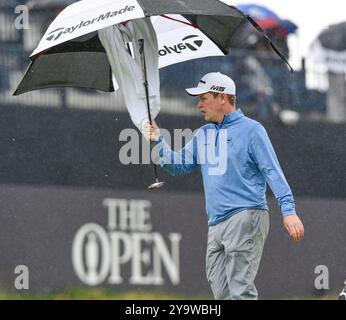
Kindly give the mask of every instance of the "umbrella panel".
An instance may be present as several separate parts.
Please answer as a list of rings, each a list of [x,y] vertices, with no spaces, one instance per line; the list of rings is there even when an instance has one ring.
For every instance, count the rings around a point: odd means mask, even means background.
[[[73,44],[69,42],[50,49],[47,53],[38,56],[31,64],[18,88],[13,95],[19,95],[23,93],[44,88],[67,87],[72,87],[91,88],[107,92],[114,91],[112,80],[112,74],[110,65],[106,54],[102,46],[102,50],[99,46],[98,36],[87,41]]]
[[[236,8],[228,6],[220,1],[202,0],[184,0],[180,1],[164,0],[137,0],[143,9],[146,16],[152,16],[166,14],[178,14],[185,15],[189,14],[200,15],[219,16],[223,15],[228,16],[234,16],[245,17]]]

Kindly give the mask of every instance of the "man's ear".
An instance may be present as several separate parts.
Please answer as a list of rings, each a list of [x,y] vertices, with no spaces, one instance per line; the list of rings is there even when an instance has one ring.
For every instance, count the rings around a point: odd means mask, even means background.
[[[226,94],[222,93],[221,92],[220,97],[222,104],[225,104],[227,102],[227,98]]]

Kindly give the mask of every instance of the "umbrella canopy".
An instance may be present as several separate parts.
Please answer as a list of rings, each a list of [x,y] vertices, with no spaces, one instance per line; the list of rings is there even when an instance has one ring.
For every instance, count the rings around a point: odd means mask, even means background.
[[[337,73],[346,73],[346,21],[341,23],[335,24],[330,26],[326,29],[322,31],[315,41],[313,43],[311,47],[311,53],[312,57],[317,64],[321,64],[326,66],[328,70]]]
[[[289,20],[284,20],[279,17],[276,13],[266,7],[260,5],[254,4],[243,4],[236,7],[245,13],[250,15],[262,28],[266,30],[273,29],[281,29],[285,35],[296,32],[297,27],[294,23]]]
[[[239,26],[249,17],[236,8],[217,0],[182,0],[178,1],[164,0],[83,0],[70,5],[59,14],[51,24],[37,47],[31,55],[32,62],[14,95],[18,95],[33,90],[63,86],[92,88],[107,92],[114,91],[111,68],[96,31],[112,25],[126,21],[146,17],[152,17],[159,43],[160,67],[170,64],[211,55],[224,55],[228,53],[230,41]],[[175,24],[175,29],[171,31],[172,24]]]

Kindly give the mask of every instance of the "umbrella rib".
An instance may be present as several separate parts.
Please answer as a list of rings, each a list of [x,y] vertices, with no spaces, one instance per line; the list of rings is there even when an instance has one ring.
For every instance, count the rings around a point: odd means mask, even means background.
[[[198,27],[197,25],[190,22],[186,22],[181,20],[170,17],[163,14],[161,16],[167,19],[171,20],[184,24],[191,26],[195,28],[199,28]]]
[[[295,71],[293,69],[286,58],[275,45],[271,40],[266,33],[259,24],[248,15],[247,14],[247,18],[250,23],[256,28],[256,30],[263,34],[264,37],[268,42],[271,47],[278,56],[287,64],[291,71],[291,72]]]

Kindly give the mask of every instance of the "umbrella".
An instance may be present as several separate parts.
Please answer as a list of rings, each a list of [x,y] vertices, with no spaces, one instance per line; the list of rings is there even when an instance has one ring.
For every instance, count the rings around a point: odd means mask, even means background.
[[[107,92],[114,91],[111,69],[105,52],[96,31],[124,21],[151,16],[158,38],[160,59],[159,63],[160,67],[183,61],[214,55],[226,55],[229,50],[229,45],[232,37],[243,23],[248,20],[264,35],[277,53],[288,63],[286,59],[280,54],[260,27],[247,15],[236,8],[217,0],[182,0],[178,1],[166,0],[83,0],[70,5],[61,12],[50,25],[39,44],[31,56],[31,64],[14,94],[17,95],[42,88],[63,87],[80,87],[96,89]],[[167,27],[169,23],[176,28],[172,30]]]
[[[341,23],[330,25],[327,29],[323,30],[317,38],[313,43],[311,47],[311,53],[312,57],[317,64],[321,64],[326,66],[329,71],[340,74],[346,72],[346,22],[341,22]]]
[[[278,29],[283,31],[283,35],[287,35],[295,32],[298,26],[289,20],[284,20],[279,17],[276,13],[266,7],[260,5],[254,4],[244,4],[242,5],[238,5],[237,8],[251,16],[263,29],[267,30],[274,29]]]

